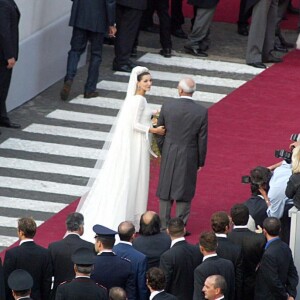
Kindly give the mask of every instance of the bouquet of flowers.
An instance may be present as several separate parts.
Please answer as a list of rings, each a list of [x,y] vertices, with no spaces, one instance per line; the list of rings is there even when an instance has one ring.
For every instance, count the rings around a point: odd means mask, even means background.
[[[156,137],[154,136],[152,136],[151,148],[153,152],[157,155],[158,158],[161,157],[161,153],[160,152],[157,144]],[[157,125],[158,120],[160,112],[159,110],[158,110],[154,112],[152,116],[152,123],[153,127],[156,127]]]

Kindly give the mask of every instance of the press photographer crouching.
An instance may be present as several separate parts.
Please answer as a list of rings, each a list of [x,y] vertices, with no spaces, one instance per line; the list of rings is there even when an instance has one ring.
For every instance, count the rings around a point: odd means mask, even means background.
[[[254,231],[258,225],[262,227],[264,219],[268,217],[267,213],[267,209],[270,204],[267,194],[269,190],[269,182],[272,175],[271,171],[267,168],[262,166],[258,166],[250,171],[250,176],[243,176],[242,181],[244,183],[250,183],[251,196],[244,204],[248,207],[250,215],[254,221],[254,226],[251,226],[248,222],[249,229]]]

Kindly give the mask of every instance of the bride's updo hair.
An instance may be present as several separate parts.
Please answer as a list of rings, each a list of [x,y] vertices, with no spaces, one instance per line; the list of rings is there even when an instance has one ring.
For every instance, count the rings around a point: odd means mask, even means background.
[[[150,75],[150,72],[148,71],[144,71],[146,72],[143,72],[137,75],[137,80],[138,82],[142,80],[143,76],[148,75]]]

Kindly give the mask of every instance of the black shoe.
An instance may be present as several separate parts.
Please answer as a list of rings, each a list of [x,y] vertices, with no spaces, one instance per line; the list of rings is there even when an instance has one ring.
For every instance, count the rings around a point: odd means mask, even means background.
[[[282,45],[287,48],[294,48],[295,46],[295,44],[288,42],[284,40],[281,40]]]
[[[268,63],[278,63],[283,61],[282,59],[271,54],[269,54],[269,56],[267,58],[263,59],[263,62]]]
[[[266,67],[266,65],[261,62],[257,62],[255,63],[247,63],[247,65],[257,68],[260,68],[265,69]]]
[[[84,98],[88,98],[86,99],[92,98],[99,97],[99,92],[95,91],[93,92],[85,92],[84,94]]]
[[[134,47],[131,52],[130,57],[136,58],[137,56],[137,47]]]
[[[172,56],[171,53],[171,48],[164,48],[162,49],[161,49],[159,53],[161,54],[159,55],[165,56],[163,57],[170,58]]]
[[[65,81],[62,89],[60,93],[61,100],[67,101],[66,100],[68,99],[71,88],[73,82],[72,80],[68,80],[66,81]]]
[[[22,125],[15,123],[12,122],[8,120],[6,121],[0,121],[0,126],[3,127],[18,129],[22,127],[20,126]]]
[[[299,14],[299,9],[294,7],[291,3],[292,2],[290,2],[287,9],[288,11],[289,12],[293,14]]]
[[[117,71],[124,72],[131,73],[131,72],[133,68],[134,67],[132,67],[128,65],[124,65],[120,66],[113,64],[113,68],[111,68],[115,71]]]
[[[192,48],[185,46],[184,45],[185,52],[193,55],[199,57],[207,57],[208,55],[208,54],[198,49]]]
[[[157,26],[152,25],[154,26],[149,26],[141,28],[142,31],[144,31],[152,33],[159,33],[160,31],[159,27]]]
[[[245,36],[248,36],[249,34],[249,32],[248,27],[242,26],[238,27],[238,31],[237,29],[238,34]]]
[[[280,46],[280,44],[276,45],[275,43],[274,47],[274,51],[281,52],[285,53],[288,52],[288,48],[281,44]]]
[[[174,36],[179,37],[177,38],[187,39],[187,34],[181,29],[183,28],[179,28],[175,30],[172,30],[171,34]]]
[[[191,235],[191,232],[187,231],[186,231],[184,235],[186,237]]]

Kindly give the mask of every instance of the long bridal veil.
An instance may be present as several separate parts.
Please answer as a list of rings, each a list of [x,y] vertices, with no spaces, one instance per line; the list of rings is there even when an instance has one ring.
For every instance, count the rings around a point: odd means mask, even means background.
[[[85,233],[82,237],[93,242],[93,237],[92,226],[98,223],[116,230],[116,226],[122,221],[127,220],[128,200],[132,162],[132,150],[135,146],[133,143],[133,136],[134,132],[133,127],[134,117],[136,113],[136,105],[132,98],[135,94],[137,85],[137,76],[142,73],[149,72],[147,68],[138,66],[133,69],[130,77],[125,100],[108,135],[101,152],[101,156],[96,163],[95,167],[96,171],[94,176],[89,179],[88,185],[90,188],[89,192],[81,198],[76,211],[83,213],[85,220]]]

